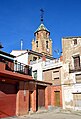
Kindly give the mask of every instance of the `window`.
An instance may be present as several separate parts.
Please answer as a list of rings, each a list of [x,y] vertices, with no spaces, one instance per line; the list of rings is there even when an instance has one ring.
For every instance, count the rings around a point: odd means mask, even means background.
[[[55,77],[54,80],[59,79],[59,77]]]
[[[38,47],[38,41],[36,41],[36,47]]]
[[[48,41],[46,41],[46,48],[48,48]]]
[[[75,69],[79,69],[80,67],[80,56],[76,56],[72,58],[74,58],[74,67]]]
[[[81,74],[76,74],[75,78],[76,76],[76,83],[81,83]]]
[[[33,61],[36,61],[37,59],[37,57],[33,57]]]
[[[37,79],[37,70],[35,71],[33,71],[33,78],[36,79]]]
[[[78,93],[74,93],[73,96],[73,101],[75,109],[77,109],[78,106],[78,109],[81,108],[81,93],[80,92]]]
[[[46,33],[46,38],[47,36],[47,31]]]
[[[39,55],[38,59],[42,58],[40,57]]]
[[[77,39],[74,39],[74,45],[78,44],[77,43]]]
[[[53,71],[53,73],[57,73],[58,72],[59,74],[59,71]]]
[[[55,70],[57,71],[53,71],[52,74],[52,80],[58,80],[59,78],[59,74],[60,76],[59,71],[60,70]]]

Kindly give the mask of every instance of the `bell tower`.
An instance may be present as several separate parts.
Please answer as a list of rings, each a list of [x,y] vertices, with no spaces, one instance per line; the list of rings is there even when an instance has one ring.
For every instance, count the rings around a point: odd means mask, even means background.
[[[51,57],[52,53],[52,40],[50,38],[50,33],[48,29],[44,26],[43,21],[43,13],[44,13],[43,9],[39,10],[41,11],[41,23],[37,30],[34,32],[35,39],[32,40],[32,50],[37,52],[47,54],[45,55],[50,55]]]

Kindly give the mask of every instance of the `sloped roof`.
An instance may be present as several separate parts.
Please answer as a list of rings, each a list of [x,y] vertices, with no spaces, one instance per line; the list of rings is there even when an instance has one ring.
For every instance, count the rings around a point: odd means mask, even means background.
[[[12,55],[8,53],[1,51],[0,52],[0,57],[3,57],[10,60],[14,60],[15,56]]]
[[[50,31],[45,27],[43,23],[41,24],[40,25],[35,32],[35,33],[43,30],[49,32],[50,34]]]

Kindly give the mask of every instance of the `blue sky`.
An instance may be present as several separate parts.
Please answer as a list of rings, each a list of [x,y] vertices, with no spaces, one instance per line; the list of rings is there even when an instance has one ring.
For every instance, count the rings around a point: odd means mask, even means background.
[[[53,41],[53,55],[54,57],[58,57],[58,56],[54,51],[54,50],[59,49],[60,53],[62,50],[61,41],[62,37],[75,36],[81,36],[81,0],[0,0],[0,41],[3,45],[4,46],[3,51],[10,53],[13,50],[20,50],[20,42],[22,38],[23,40],[23,49],[31,49],[31,42],[34,37],[34,32],[40,24],[40,9],[43,8],[45,12],[44,13],[44,24],[50,32],[51,33],[50,36]]]

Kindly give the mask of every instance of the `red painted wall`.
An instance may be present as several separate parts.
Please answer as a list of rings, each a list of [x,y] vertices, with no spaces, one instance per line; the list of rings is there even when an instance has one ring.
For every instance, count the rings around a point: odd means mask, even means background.
[[[54,93],[55,91],[59,91],[60,93],[60,107],[62,107],[62,90],[61,86],[52,86],[51,89],[51,105],[54,106],[55,106],[55,97]]]
[[[17,94],[16,90],[16,86],[14,85],[3,83],[0,82],[0,118],[3,117],[12,116],[16,115],[16,92]]]

